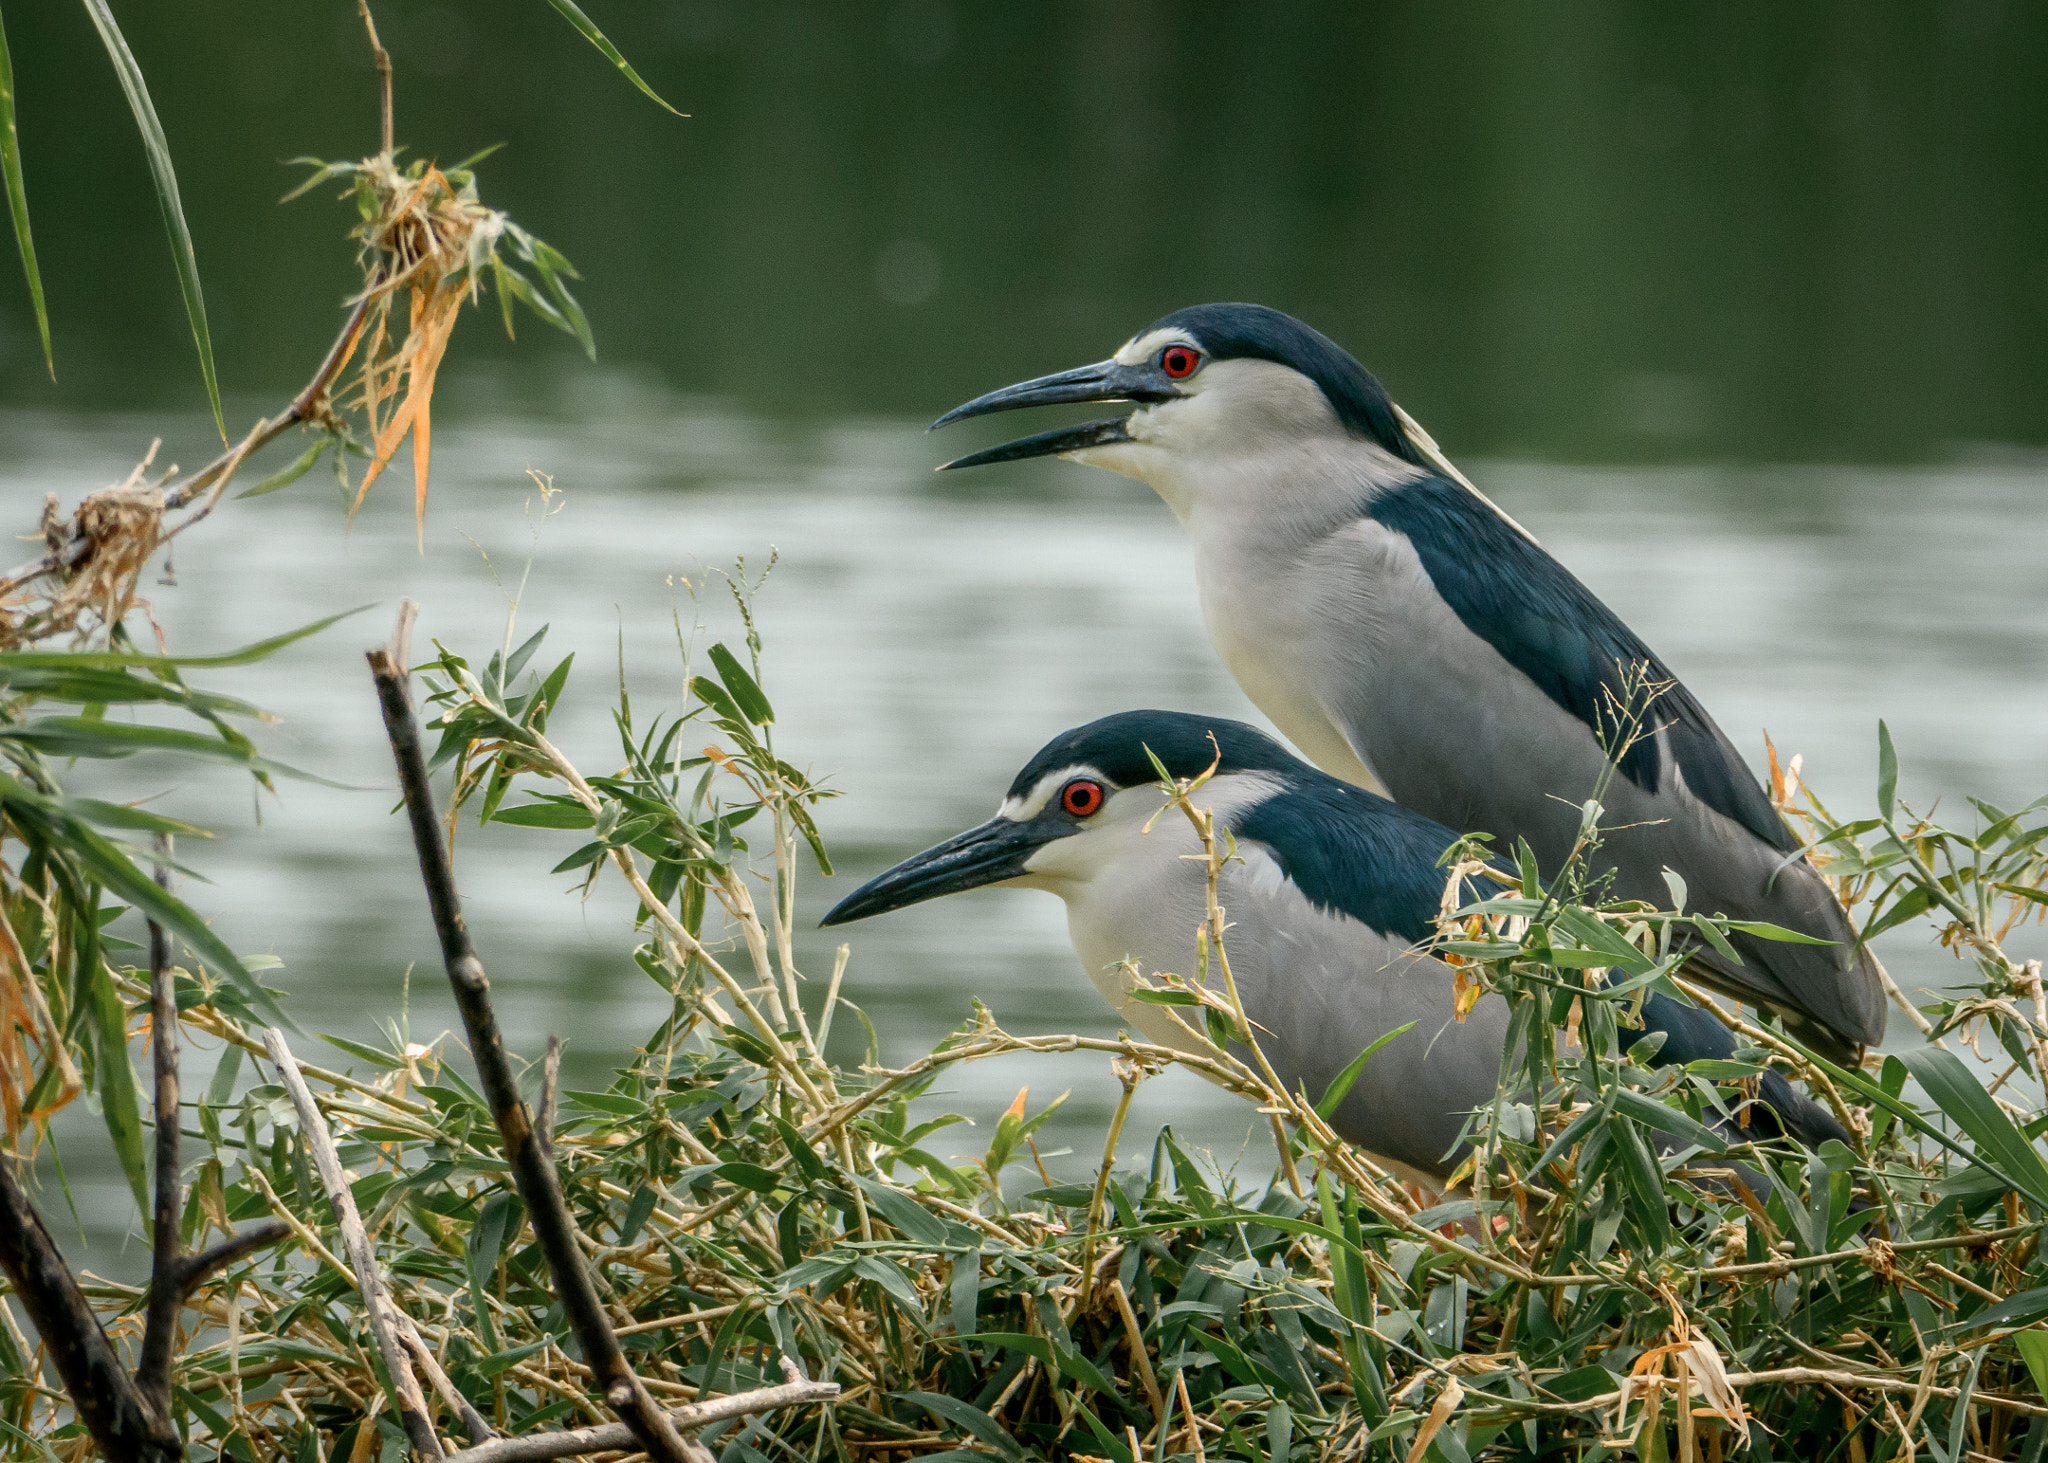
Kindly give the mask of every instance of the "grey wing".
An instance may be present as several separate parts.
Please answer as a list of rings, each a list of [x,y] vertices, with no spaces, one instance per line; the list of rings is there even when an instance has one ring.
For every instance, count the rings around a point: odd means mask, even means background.
[[[1248,850],[1227,907],[1237,932],[1225,940],[1248,1015],[1259,1029],[1262,1049],[1283,1081],[1317,1101],[1360,1052],[1388,1033],[1415,1023],[1372,1058],[1334,1115],[1333,1125],[1344,1138],[1412,1173],[1439,1181],[1456,1165],[1453,1150],[1468,1113],[1494,1099],[1506,1028],[1505,1002],[1485,996],[1461,1024],[1455,1017],[1452,972],[1440,962],[1347,916],[1316,908],[1279,876],[1262,850]]]
[[[1519,662],[1500,650],[1508,631],[1483,636],[1441,591],[1408,534],[1368,518],[1324,539],[1308,552],[1322,582],[1355,584],[1356,603],[1334,604],[1313,633],[1323,713],[1396,800],[1456,830],[1492,832],[1505,849],[1525,837],[1548,872],[1562,864],[1577,833],[1580,803],[1596,794],[1608,758],[1592,726]],[[1840,904],[1810,863],[1785,851],[1793,846],[1734,750],[1695,700],[1674,684],[1684,715],[1670,715],[1603,794],[1609,831],[1602,854],[1615,870],[1618,896],[1668,906],[1663,870],[1671,867],[1687,881],[1690,909],[1776,924],[1835,944],[1826,947],[1738,938],[1739,966],[1703,948],[1700,963],[1717,986],[1743,999],[1813,1018],[1851,1042],[1874,1043],[1884,1030],[1883,988],[1869,952],[1859,949]],[[1564,635],[1553,618],[1525,615],[1527,638],[1548,634],[1560,665]],[[1579,585],[1578,591],[1619,635],[1626,630]],[[1592,675],[1598,658],[1589,650],[1576,663]],[[1702,771],[1712,773],[1712,787],[1693,786]],[[1733,797],[1744,779],[1752,796]]]

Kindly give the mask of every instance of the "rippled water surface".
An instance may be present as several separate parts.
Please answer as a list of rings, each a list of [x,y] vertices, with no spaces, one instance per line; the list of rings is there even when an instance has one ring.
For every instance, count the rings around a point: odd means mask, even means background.
[[[507,636],[508,591],[524,580],[515,633],[551,626],[544,658],[576,652],[576,672],[551,732],[590,771],[615,765],[609,710],[621,666],[640,715],[675,701],[682,669],[675,618],[698,647],[737,631],[717,569],[780,557],[758,601],[781,750],[844,792],[820,816],[841,873],[803,886],[804,923],[885,864],[986,816],[1022,759],[1057,730],[1116,709],[1153,705],[1257,718],[1210,651],[1196,608],[1187,546],[1168,512],[1136,483],[1043,462],[936,479],[942,446],[909,420],[764,421],[618,379],[570,426],[475,413],[438,431],[425,553],[415,552],[408,486],[395,473],[349,532],[324,472],[277,496],[229,505],[177,545],[175,582],[149,591],[173,646],[186,653],[225,649],[366,601],[376,608],[253,669],[195,673],[195,682],[252,699],[282,717],[259,735],[272,756],[360,790],[291,783],[255,804],[233,777],[147,760],[79,765],[72,787],[197,818],[219,835],[181,850],[211,881],[184,890],[239,950],[275,952],[303,1030],[373,1039],[380,1020],[406,1018],[416,1039],[453,1024],[361,652],[386,634],[399,595],[423,603],[419,632],[480,659]],[[1840,813],[1870,803],[1877,718],[1886,717],[1901,749],[1905,795],[1961,815],[1963,793],[2007,804],[2048,790],[2048,467],[2036,458],[1988,455],[1936,468],[1585,469],[1504,461],[1466,464],[1485,488],[1638,629],[1697,691],[1752,762],[1761,764],[1765,727]],[[596,1085],[658,1021],[665,999],[633,966],[626,904],[609,884],[580,899],[550,867],[575,845],[571,833],[463,828],[457,870],[510,1040],[529,1055],[551,1030],[569,1038],[570,1086]],[[872,1016],[888,1063],[919,1055],[982,1000],[1015,1032],[1116,1031],[1067,947],[1060,906],[1047,894],[987,890],[855,925],[845,992]],[[121,418],[0,415],[0,500],[22,507],[54,487],[68,498],[124,474],[151,429]],[[986,1123],[1028,1082],[1037,1101],[1074,1089],[1048,1145],[1093,1150],[1117,1089],[1102,1057],[1080,1054],[956,1069],[939,1101]],[[1229,1162],[1258,1131],[1248,1110],[1192,1079],[1167,1074],[1141,1088],[1132,1133],[1170,1120]],[[126,1192],[77,1121],[70,1177],[101,1268],[119,1268]],[[1942,982],[1954,962],[1904,931],[1879,946],[1908,988]],[[798,951],[819,988],[837,938],[807,931]],[[560,494],[544,522],[527,470],[551,474]],[[835,1054],[858,1059],[857,1022],[840,1022]]]

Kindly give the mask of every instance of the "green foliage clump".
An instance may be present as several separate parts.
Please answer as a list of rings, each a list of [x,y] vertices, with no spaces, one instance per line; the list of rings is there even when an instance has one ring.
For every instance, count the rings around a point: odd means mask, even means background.
[[[1446,915],[1440,947],[1472,989],[1511,1001],[1517,1037],[1495,1106],[1475,1116],[1463,1189],[1435,1202],[1402,1190],[1321,1122],[1331,1096],[1278,1089],[1229,990],[1226,920],[1216,907],[1185,979],[1153,973],[1156,998],[1190,1015],[1191,1053],[1124,1039],[1010,1035],[979,1008],[935,1052],[900,1069],[825,1059],[834,1016],[866,1020],[842,995],[843,958],[822,994],[794,962],[794,888],[804,853],[824,863],[811,808],[825,793],[779,753],[750,609],[743,653],[713,646],[683,705],[643,724],[620,699],[618,772],[586,777],[547,738],[572,666],[540,667],[541,636],[480,666],[440,646],[422,669],[456,803],[496,823],[584,834],[557,872],[624,878],[637,897],[635,960],[671,1004],[639,1055],[601,1091],[532,1092],[614,1322],[655,1396],[677,1402],[780,1382],[783,1357],[844,1388],[835,1402],[716,1423],[701,1436],[725,1457],[1304,1458],[1728,1457],[1859,1456],[2036,1457],[2047,1434],[2048,1294],[2036,1268],[2048,1183],[2041,1155],[2039,969],[2004,958],[2008,918],[2038,906],[2046,826],[1986,805],[1970,834],[1910,818],[1886,791],[1881,819],[1841,825],[1809,803],[1815,844],[1871,917],[1936,909],[1976,979],[1922,1014],[1935,1038],[1990,1033],[2013,1067],[1994,1084],[1931,1042],[1856,1071],[1815,1058],[1771,1023],[1747,1022],[1735,1061],[1652,1072],[1618,1050],[1618,1032],[1645,991],[1683,992],[1685,936],[1725,937],[1716,920],[1607,902],[1572,873],[1545,886],[1526,863],[1511,888]],[[333,1213],[286,1093],[254,1065],[253,998],[203,953],[180,989],[183,1022],[228,1054],[189,1119],[203,1140],[183,1221],[189,1244],[266,1215],[290,1222],[296,1239],[201,1289],[174,1393],[192,1437],[237,1458],[367,1458],[401,1439]],[[591,1391],[465,1058],[393,1026],[382,1046],[332,1039],[354,1074],[308,1067],[389,1287],[467,1403],[507,1434],[610,1420]],[[1021,1095],[977,1156],[940,1156],[958,1116],[928,1114],[919,1101],[950,1066],[1002,1053],[1098,1050],[1124,1094],[1099,1167],[1055,1173],[1032,1143],[1048,1112]],[[1282,1135],[1279,1172],[1256,1184],[1207,1166],[1167,1129],[1126,1153],[1120,1133],[1131,1090],[1169,1064],[1187,1065],[1267,1108]],[[1839,1108],[1853,1139],[1814,1150],[1752,1140],[1739,1123],[1745,1088],[1770,1064],[1786,1068]],[[84,1441],[34,1375],[29,1342],[11,1329],[0,1417],[69,1457]],[[146,1007],[144,981],[113,971],[106,943],[33,970],[42,990],[94,989]],[[1225,862],[1194,779],[1161,791]],[[99,1282],[90,1291],[119,1335],[143,1293]],[[40,893],[62,883],[49,852],[33,851]]]

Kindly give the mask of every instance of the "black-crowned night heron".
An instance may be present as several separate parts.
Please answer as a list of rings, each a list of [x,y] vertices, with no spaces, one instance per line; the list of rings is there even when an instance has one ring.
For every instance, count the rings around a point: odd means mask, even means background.
[[[1008,387],[963,404],[933,424],[1045,403],[1135,401],[1131,414],[1039,434],[947,463],[954,468],[1054,454],[1139,479],[1156,489],[1190,534],[1204,619],[1223,660],[1251,700],[1319,767],[1455,828],[1494,835],[1503,854],[1525,838],[1548,875],[1566,858],[1619,735],[1620,711],[1648,687],[1663,687],[1602,798],[1608,830],[1601,851],[1619,897],[1669,904],[1665,868],[1682,876],[1694,909],[1778,925],[1828,944],[1784,943],[1734,935],[1739,963],[1701,946],[1695,965],[1713,987],[1781,1014],[1802,1038],[1835,1056],[1881,1039],[1886,1017],[1880,973],[1837,900],[1738,753],[1695,697],[1617,616],[1451,466],[1373,377],[1339,346],[1298,321],[1261,305],[1217,304],[1176,311],[1144,330],[1106,361]]]
[[[1237,986],[1263,1051],[1287,1086],[1317,1098],[1369,1044],[1416,1022],[1370,1060],[1332,1119],[1338,1132],[1406,1176],[1440,1186],[1459,1160],[1455,1147],[1467,1114],[1494,1099],[1508,1023],[1506,1002],[1488,994],[1458,1023],[1452,970],[1418,947],[1432,936],[1448,876],[1438,862],[1457,836],[1440,824],[1309,766],[1264,733],[1234,720],[1138,710],[1108,717],[1054,738],[1019,771],[994,818],[897,865],[852,894],[825,917],[825,925],[844,923],[954,892],[991,885],[1047,889],[1065,900],[1072,943],[1093,982],[1127,1022],[1152,1042],[1188,1051],[1201,1048],[1160,1006],[1131,999],[1134,972],[1191,974],[1207,898],[1207,861],[1190,822],[1169,811],[1147,749],[1178,779],[1217,769],[1195,797],[1235,839],[1236,855],[1219,872],[1218,896],[1230,923],[1225,942]],[[1733,1036],[1709,1014],[1653,992],[1643,1006],[1644,1029],[1623,1031],[1625,1044],[1661,1030],[1656,1065],[1733,1055]],[[1753,1132],[1787,1132],[1810,1145],[1846,1136],[1832,1117],[1774,1073],[1765,1074]]]

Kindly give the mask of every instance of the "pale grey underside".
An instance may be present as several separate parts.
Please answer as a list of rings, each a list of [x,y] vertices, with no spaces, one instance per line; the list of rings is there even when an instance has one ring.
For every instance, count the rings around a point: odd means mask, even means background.
[[[1607,758],[1593,732],[1466,626],[1435,589],[1406,537],[1356,512],[1371,486],[1363,457],[1348,507],[1304,505],[1292,515],[1258,510],[1256,492],[1199,502],[1188,516],[1205,616],[1221,654],[1248,694],[1311,759],[1337,775],[1371,786],[1457,831],[1492,831],[1504,853],[1525,836],[1548,871],[1562,863],[1579,825],[1579,804],[1596,792]],[[1615,894],[1669,907],[1663,868],[1675,868],[1686,881],[1689,910],[1770,922],[1845,942],[1832,948],[1742,941],[1743,966],[1702,953],[1718,984],[1746,999],[1830,1016],[1834,1023],[1883,1029],[1879,983],[1847,943],[1854,937],[1831,890],[1802,858],[1781,869],[1783,854],[1694,795],[1668,752],[1658,787],[1646,790],[1617,775],[1605,790],[1606,859],[1616,870]]]

